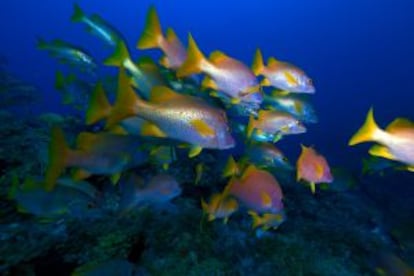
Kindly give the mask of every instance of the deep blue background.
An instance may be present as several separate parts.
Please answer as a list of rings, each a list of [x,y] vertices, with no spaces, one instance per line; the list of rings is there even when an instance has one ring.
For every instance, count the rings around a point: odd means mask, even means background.
[[[260,47],[266,57],[271,55],[283,60],[289,61],[304,69],[313,79],[317,89],[313,99],[319,118],[319,124],[309,126],[309,134],[285,139],[280,146],[292,147],[297,155],[298,143],[312,144],[335,165],[353,166],[365,153],[366,147],[348,148],[345,143],[362,122],[369,107],[374,106],[377,120],[383,126],[398,116],[414,119],[414,1],[366,0],[311,0],[222,1],[213,0],[207,1],[167,1],[86,0],[77,2],[88,13],[98,13],[119,29],[127,39],[130,45],[134,46],[143,28],[146,12],[151,3],[156,5],[163,28],[172,26],[186,45],[187,32],[191,32],[204,53],[219,49],[251,65],[255,48]],[[83,46],[100,59],[105,57],[107,52],[102,42],[86,33],[82,24],[71,24],[69,19],[73,10],[71,1],[59,1],[53,0],[31,1],[3,0],[0,11],[1,33],[0,53],[8,58],[11,70],[22,78],[38,85],[47,96],[48,101],[40,108],[45,112],[58,110],[59,96],[53,88],[55,72],[59,65],[44,52],[35,49],[36,36],[40,36],[48,40],[58,38]],[[137,50],[134,55],[140,55]]]

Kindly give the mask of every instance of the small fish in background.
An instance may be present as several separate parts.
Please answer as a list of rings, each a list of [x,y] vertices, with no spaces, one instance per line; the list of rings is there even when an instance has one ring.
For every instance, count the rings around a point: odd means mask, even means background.
[[[382,177],[387,171],[396,170],[402,170],[406,169],[406,167],[403,163],[396,161],[379,157],[374,156],[370,156],[366,158],[362,158],[362,174],[365,175],[369,175],[378,174]]]
[[[208,221],[212,221],[216,219],[223,219],[223,222],[226,224],[229,218],[233,213],[237,211],[239,206],[237,201],[233,198],[228,196],[224,193],[217,193],[212,195],[208,203],[202,199],[201,202],[202,208],[204,213],[208,215]]]
[[[253,229],[260,227],[262,231],[266,231],[272,228],[272,229],[276,230],[286,219],[286,215],[285,215],[284,211],[282,211],[276,214],[270,213],[266,213],[262,215],[260,215],[253,211],[248,211],[249,215],[251,216],[253,221],[252,226]]]
[[[13,183],[9,193],[8,198],[16,201],[18,210],[23,213],[29,213],[41,217],[56,217],[66,215],[74,217],[83,217],[88,215],[92,211],[92,207],[96,205],[98,200],[98,191],[86,181],[76,181],[69,178],[58,178],[52,191],[47,191],[46,183],[42,180],[38,181],[27,177],[21,186],[16,175],[13,179]]]
[[[79,67],[79,69],[88,72],[93,73],[97,67],[97,66],[93,58],[84,50],[77,46],[68,43],[61,40],[55,40],[47,42],[39,37],[37,44],[38,49],[47,51],[51,56],[57,58],[60,62]]]
[[[271,168],[289,170],[293,170],[292,166],[282,152],[276,147],[270,143],[253,143],[248,145],[245,151],[242,159],[245,158],[247,162],[253,164],[259,168]]]
[[[77,22],[81,22],[87,26],[87,31],[98,37],[104,41],[110,46],[115,46],[121,41],[123,41],[122,35],[112,26],[101,17],[99,15],[95,14],[88,16],[82,10],[78,4],[74,4],[74,11],[71,17],[71,21],[76,23]]]
[[[208,76],[202,81],[202,86],[222,93],[230,99],[232,103],[237,104],[241,102],[247,103],[259,106],[263,100],[263,96],[260,87],[256,78],[252,71],[243,63],[219,51],[212,52],[208,60],[199,49],[191,35],[189,35],[189,43],[187,53],[187,59],[177,71],[177,77],[183,77],[204,72]]]
[[[278,91],[272,91],[271,95],[265,94],[264,99],[263,105],[265,108],[270,110],[287,112],[302,122],[307,123],[317,123],[318,119],[315,111],[313,107],[303,95],[304,94],[285,94]]]
[[[125,211],[131,210],[135,207],[144,205],[159,206],[163,205],[169,202],[174,198],[179,196],[182,191],[180,185],[174,177],[166,174],[161,174],[154,176],[147,182],[141,177],[134,173],[132,173],[124,179],[120,181],[120,192],[121,196],[120,203],[120,210]]]
[[[388,125],[386,129],[382,130],[375,121],[373,112],[373,108],[371,108],[368,113],[365,121],[361,128],[353,135],[348,144],[351,146],[365,142],[376,142],[377,144],[370,148],[369,152],[371,155],[385,158],[403,163],[407,166],[405,170],[414,171],[414,122],[404,118],[398,118]]]
[[[53,126],[51,134],[51,140],[49,146],[49,160],[45,180],[47,190],[52,190],[56,181],[66,168],[71,167],[78,168],[77,174],[74,178],[82,179],[94,174],[114,175],[115,179],[124,170],[128,168],[140,165],[148,161],[149,153],[140,149],[141,141],[134,136],[118,135],[107,133],[92,133],[84,132],[79,134],[77,138],[76,149],[71,149],[68,145],[64,136],[62,129]]]
[[[218,108],[208,104],[200,98],[180,94],[164,86],[157,86],[152,89],[149,101],[145,101],[138,97],[129,83],[129,79],[125,74],[124,70],[120,69],[120,85],[118,89],[117,98],[110,115],[107,120],[107,127],[111,127],[124,119],[129,117],[138,116],[152,123],[154,128],[158,129],[161,136],[170,138],[189,143],[191,146],[189,156],[193,157],[199,154],[203,148],[220,149],[228,149],[234,147],[235,143],[230,131],[226,114],[224,110]]]
[[[227,195],[233,196],[245,205],[250,210],[259,213],[271,213],[276,214],[283,210],[283,201],[282,203],[283,195],[282,190],[278,182],[274,176],[268,172],[257,168],[253,165],[249,165],[243,173],[241,177],[232,177],[225,189],[224,193]]]
[[[318,154],[313,148],[302,145],[301,146],[302,151],[297,161],[297,181],[300,181],[302,179],[309,183],[313,195],[316,190],[316,184],[325,183],[329,183],[334,180],[330,170],[330,168],[324,156]]]
[[[272,57],[268,59],[268,63],[265,67],[261,51],[257,49],[253,63],[252,69],[255,75],[262,75],[265,77],[261,84],[263,86],[272,86],[281,90],[293,93],[306,93],[310,94],[315,93],[315,88],[312,83],[312,80],[306,75],[304,71],[293,65],[286,62],[279,61]]]
[[[172,28],[168,28],[166,32],[166,36],[164,36],[155,7],[153,5],[149,10],[147,15],[145,28],[137,44],[137,49],[144,49],[159,48],[166,55],[160,60],[160,64],[167,68],[176,69],[180,67],[186,59],[187,55],[185,48],[175,33]]]
[[[90,96],[94,88],[94,86],[85,81],[77,79],[75,74],[70,74],[66,76],[61,72],[57,70],[56,75],[55,88],[61,93],[62,97],[62,103],[65,105],[70,105],[79,110],[84,110],[86,107]]]
[[[305,126],[298,120],[288,113],[276,111],[266,110],[259,110],[257,119],[251,116],[246,130],[246,135],[248,139],[252,139],[259,142],[272,142],[274,143],[278,141],[285,135],[301,134],[306,132]]]

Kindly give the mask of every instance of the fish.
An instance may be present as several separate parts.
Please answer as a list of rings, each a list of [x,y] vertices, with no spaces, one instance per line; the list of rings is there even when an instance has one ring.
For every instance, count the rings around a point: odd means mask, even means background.
[[[316,152],[316,150],[311,147],[307,147],[303,145],[300,146],[302,150],[296,164],[297,170],[297,176],[296,180],[299,181],[302,179],[309,182],[312,194],[314,194],[316,190],[315,184],[324,183],[331,183],[334,179],[331,173],[330,168],[327,161],[326,161],[325,157]]]
[[[258,113],[257,119],[252,116],[250,116],[249,122],[246,131],[246,135],[248,139],[253,139],[260,142],[271,141],[274,143],[281,139],[283,135],[288,135],[305,133],[306,129],[304,125],[298,120],[288,113],[276,111],[268,110],[260,110]]]
[[[270,213],[266,213],[261,216],[260,215],[253,211],[248,211],[249,215],[251,216],[253,221],[252,226],[253,230],[259,227],[264,231],[266,231],[272,228],[276,230],[285,220],[286,218],[285,214],[283,211],[276,214]]]
[[[118,31],[101,17],[99,15],[95,14],[88,16],[85,14],[78,4],[74,4],[74,11],[71,17],[71,22],[79,22],[83,23],[87,26],[87,30],[91,33],[102,39],[104,41],[110,46],[114,47],[121,41],[123,41],[123,38],[119,31]]]
[[[249,165],[245,170],[241,177],[232,177],[223,192],[227,195],[234,196],[237,200],[241,202],[251,211],[253,211],[259,214],[268,213],[277,214],[282,211],[284,207],[282,199],[283,199],[283,195],[282,190],[276,178],[268,172],[257,168],[253,165]]]
[[[304,123],[318,123],[318,118],[316,112],[312,105],[302,96],[304,94],[287,94],[281,93],[277,91],[272,91],[271,95],[265,94],[264,97],[263,107],[269,110],[280,111],[289,113],[297,119]]]
[[[92,174],[114,175],[115,179],[125,169],[137,166],[147,162],[149,157],[149,152],[139,149],[141,142],[134,136],[118,135],[107,133],[97,133],[83,132],[78,135],[75,149],[71,149],[67,143],[61,128],[57,127],[53,127],[51,133],[51,140],[49,146],[49,160],[46,172],[45,182],[47,190],[52,190],[55,185],[56,179],[63,173],[64,169],[70,167],[79,168],[77,178],[84,178]]]
[[[179,38],[177,36],[172,28],[168,28],[166,32],[166,36],[164,36],[155,7],[153,5],[149,10],[147,15],[145,28],[140,38],[137,43],[137,48],[142,50],[143,49],[159,48],[163,52],[165,56],[160,59],[160,64],[167,68],[178,69],[183,63],[186,59],[187,55],[186,50]]]
[[[137,95],[129,84],[128,78],[125,73],[121,68],[117,98],[110,115],[107,120],[107,128],[126,118],[134,116],[138,116],[152,123],[154,127],[158,129],[161,136],[167,137],[185,142],[191,145],[190,156],[193,157],[200,153],[202,148],[221,149],[227,149],[232,148],[236,145],[233,137],[232,137],[225,111],[208,104],[200,98],[180,94],[164,86],[157,86],[152,89],[149,101],[144,101]]]
[[[299,68],[291,64],[286,62],[280,61],[272,57],[268,59],[267,66],[264,65],[263,57],[261,53],[260,49],[257,49],[255,55],[252,67],[253,72],[256,76],[261,75],[265,77],[261,83],[262,86],[272,86],[281,90],[293,93],[304,93],[311,94],[315,93],[315,88],[313,84],[311,79],[307,76],[305,72]]]
[[[81,70],[84,70],[89,72],[93,72],[97,67],[95,62],[91,55],[84,50],[79,47],[75,45],[70,44],[61,40],[55,40],[47,42],[39,37],[37,44],[38,49],[47,51],[51,56],[56,57],[59,61],[63,63],[67,63],[71,65],[79,66]]]
[[[363,158],[362,161],[362,174],[365,175],[371,175],[377,173],[381,176],[383,176],[386,170],[387,171],[392,169],[395,170],[402,170],[406,169],[406,166],[402,163],[388,159],[386,159],[379,157],[374,156],[370,156],[367,158]]]
[[[121,196],[120,203],[120,210],[124,211],[131,210],[136,206],[149,205],[161,205],[167,203],[181,194],[182,190],[179,183],[177,181],[173,176],[166,174],[159,174],[153,177],[148,181],[146,181],[136,174],[132,173],[125,179],[120,181],[120,192]]]
[[[55,187],[52,191],[48,191],[44,180],[36,180],[28,176],[20,187],[18,177],[14,176],[12,181],[13,183],[10,191],[8,197],[16,201],[18,210],[24,213],[29,213],[41,217],[55,217],[65,215],[77,217],[82,217],[96,205],[98,200],[98,191],[92,185],[85,181],[75,181],[69,178],[60,178],[56,180]]]
[[[243,63],[219,51],[212,52],[208,60],[203,54],[198,47],[191,35],[189,35],[189,41],[187,53],[187,59],[177,71],[177,77],[183,77],[199,73],[204,73],[208,76],[202,81],[202,86],[221,92],[225,95],[230,98],[233,103],[237,104],[241,102],[257,105],[261,104],[263,100],[263,96],[261,92],[260,86],[253,72]]]
[[[131,59],[129,51],[127,46],[124,41],[119,41],[116,46],[113,54],[107,58],[104,62],[105,65],[110,66],[121,67],[125,68],[132,77],[132,83],[144,99],[148,99],[151,90],[153,86],[160,85],[164,84],[163,80],[159,77],[158,71],[158,67],[153,62],[149,62],[148,57],[140,62],[135,62]]]
[[[62,97],[62,103],[65,105],[71,105],[80,110],[85,109],[90,96],[94,88],[94,86],[85,81],[77,79],[74,74],[70,74],[66,76],[61,72],[57,71],[56,73],[55,88],[61,93]],[[101,85],[100,82],[96,85]]]
[[[208,215],[208,221],[212,221],[216,219],[222,219],[225,224],[227,223],[229,218],[232,214],[238,210],[238,202],[234,198],[226,196],[224,193],[217,193],[212,195],[208,203],[202,199],[201,202],[202,208],[204,213]]]
[[[365,142],[374,142],[378,143],[369,149],[369,154],[375,156],[400,162],[405,164],[408,171],[414,171],[414,122],[404,118],[397,118],[387,126],[385,130],[381,129],[377,124],[374,118],[373,108],[370,108],[365,121],[361,128],[350,138],[348,145],[351,146]]]
[[[247,146],[243,155],[246,161],[244,161],[253,164],[257,167],[262,168],[275,168],[288,170],[292,170],[293,168],[289,161],[279,149],[272,144],[264,142],[265,143],[253,143]]]

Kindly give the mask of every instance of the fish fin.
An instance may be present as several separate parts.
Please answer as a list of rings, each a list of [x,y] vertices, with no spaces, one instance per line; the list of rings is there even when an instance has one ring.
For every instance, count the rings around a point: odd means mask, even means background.
[[[218,86],[217,85],[211,77],[207,76],[206,75],[202,82],[202,87],[210,88],[216,90],[218,89]]]
[[[257,76],[263,73],[263,71],[265,68],[265,67],[262,54],[259,48],[258,48],[255,53],[254,60],[253,59],[252,69],[253,73]]]
[[[396,159],[392,153],[391,153],[387,147],[379,145],[373,145],[369,150],[369,154],[372,154],[370,155],[381,157],[392,160],[396,160]]]
[[[98,82],[95,87],[90,97],[87,111],[85,116],[86,124],[89,125],[93,124],[109,116],[111,112],[111,106],[103,88],[102,82]]]
[[[153,86],[153,87],[150,94],[149,101],[153,103],[160,103],[167,102],[174,99],[179,99],[184,98],[186,97],[165,86]]]
[[[260,216],[255,212],[250,210],[249,212],[248,210],[248,214],[252,217],[253,222],[252,223],[252,228],[254,229],[261,225],[262,224],[262,220]]]
[[[218,91],[212,91],[208,94],[212,97],[217,98],[221,97],[220,96],[220,95]]]
[[[123,65],[126,60],[130,59],[130,55],[127,47],[124,41],[118,41],[115,48],[114,53],[104,61],[104,64],[108,66],[114,66],[119,67]]]
[[[191,146],[188,156],[190,157],[188,158],[192,158],[200,154],[202,150],[202,147],[200,146],[195,145]]]
[[[77,180],[77,181],[85,179],[91,176],[92,174],[88,171],[84,169],[83,169],[78,168],[73,170],[71,175],[72,177],[72,179]]]
[[[413,165],[411,166],[407,166],[406,169],[407,171],[414,172],[414,166]]]
[[[348,143],[349,146],[352,146],[361,143],[369,141],[376,141],[378,136],[377,134],[380,130],[376,122],[375,121],[373,112],[373,108],[370,108],[370,109],[366,117],[366,119],[364,123],[361,127],[352,137]]]
[[[84,12],[82,10],[79,5],[75,3],[73,6],[74,10],[72,15],[71,17],[71,21],[74,22],[80,22],[84,20],[85,16]]]
[[[290,85],[296,85],[294,86],[298,85],[298,83],[296,79],[293,74],[292,74],[289,72],[285,72],[283,73],[287,81]]]
[[[69,147],[64,136],[63,130],[61,128],[54,126],[51,131],[51,139],[49,145],[49,159],[46,171],[45,180],[45,187],[48,191],[52,190],[55,186],[57,180],[67,166],[67,161],[68,155],[70,151]]]
[[[230,103],[234,105],[240,104],[241,100],[240,98],[233,97],[232,99],[231,97]]]
[[[170,27],[168,27],[166,31],[166,38],[168,42],[173,43],[178,42],[179,40],[179,39],[174,30]]]
[[[311,182],[309,183],[312,194],[315,194],[316,188],[315,182]]]
[[[206,213],[208,213],[208,205],[202,197],[201,202],[202,210]]]
[[[164,138],[168,136],[156,125],[155,124],[148,121],[145,121],[142,125],[140,134],[143,136],[147,136]]]
[[[159,61],[159,63],[163,66],[167,68],[169,68],[169,61],[167,56],[162,56]]]
[[[408,130],[414,131],[414,122],[404,118],[397,118],[391,123],[387,126],[386,131],[390,133],[398,133],[399,131],[407,129]]]
[[[106,128],[109,128],[117,124],[122,120],[129,117],[135,116],[136,112],[135,108],[137,103],[142,101],[131,86],[130,84],[130,80],[126,73],[124,68],[121,66],[119,73],[118,86],[116,98],[115,103],[111,110],[106,122]]]
[[[246,130],[246,136],[247,138],[251,138],[252,135],[255,128],[254,125],[255,120],[253,115],[251,115],[249,116],[249,120]]]
[[[191,34],[189,34],[189,40],[188,44],[187,57],[183,64],[181,66],[177,71],[177,77],[183,77],[194,74],[200,73],[202,70],[202,64],[207,61],[206,60],[205,56],[203,54],[199,49]]]
[[[270,86],[272,85],[269,79],[267,78],[263,78],[260,83],[261,86]]]
[[[195,172],[196,174],[194,183],[196,184],[194,185],[198,185],[201,179],[204,169],[204,164],[202,163],[198,163],[195,168]]]
[[[274,57],[270,57],[267,62],[267,65],[270,66],[275,66],[279,64],[281,62],[279,61],[275,58]]]
[[[251,164],[244,170],[243,174],[240,179],[242,180],[240,181],[243,181],[251,174],[258,170],[256,166],[252,164]]]
[[[116,125],[108,129],[108,133],[114,134],[117,135],[129,135],[129,133],[120,125]]]
[[[159,19],[156,10],[154,6],[151,6],[147,14],[145,27],[142,35],[138,41],[137,44],[137,48],[140,49],[145,49],[156,48],[160,47],[160,45],[163,39],[164,39]]]
[[[272,140],[272,143],[276,143],[282,139],[283,137],[282,133],[281,132],[277,132],[279,133],[274,134],[274,136]]]
[[[121,177],[122,172],[117,172],[119,173],[112,174],[110,178],[111,179],[111,183],[114,185],[118,184],[119,181]]]
[[[211,137],[215,135],[216,133],[214,129],[209,126],[206,122],[200,119],[194,119],[196,120],[192,120],[190,123],[196,130],[196,131],[204,137]]]
[[[212,63],[216,65],[220,63],[224,60],[229,59],[229,57],[227,55],[220,51],[215,51],[210,54],[209,59]]]
[[[323,168],[322,164],[318,163],[316,165],[316,174],[318,179],[322,178],[324,171],[324,166]]]
[[[230,155],[226,164],[223,171],[222,176],[223,178],[237,176],[240,172],[239,166],[238,166],[236,161],[235,160],[232,155]]]
[[[262,194],[261,192],[261,200],[262,206],[267,207],[265,208],[270,208],[272,204],[272,200],[268,193],[263,192]]]

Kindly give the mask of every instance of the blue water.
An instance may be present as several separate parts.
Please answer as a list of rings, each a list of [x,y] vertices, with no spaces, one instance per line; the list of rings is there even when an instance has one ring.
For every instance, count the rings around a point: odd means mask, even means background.
[[[157,50],[139,51],[134,47],[144,28],[145,16],[151,4],[155,5],[163,28],[172,27],[186,46],[187,34],[191,33],[204,53],[220,50],[242,61],[250,66],[256,49],[261,49],[265,57],[274,56],[281,60],[291,62],[304,70],[312,78],[317,91],[311,98],[319,119],[319,123],[307,125],[308,131],[305,135],[292,136],[281,141],[280,146],[293,163],[300,151],[300,144],[313,145],[327,158],[332,167],[338,166],[359,170],[362,157],[367,157],[368,144],[350,148],[347,141],[362,123],[369,108],[374,107],[376,120],[382,128],[397,117],[414,118],[414,1],[358,0],[339,1],[319,0],[298,0],[286,1],[272,0],[250,1],[186,1],[148,0],[132,1],[121,0],[113,1],[76,1],[87,14],[98,13],[120,31],[126,39],[131,49],[132,56],[137,57],[143,54],[158,58],[162,54]],[[0,11],[0,54],[8,59],[7,68],[16,76],[37,86],[43,94],[43,102],[30,107],[33,113],[58,112],[67,107],[62,106],[60,96],[54,88],[55,72],[64,67],[46,53],[36,49],[36,40],[39,36],[49,41],[58,38],[84,47],[100,62],[112,51],[103,45],[102,41],[86,32],[83,24],[70,23],[74,1],[25,1],[3,0]],[[398,185],[393,196],[397,199],[405,193],[404,185]],[[412,176],[405,176],[403,181],[408,184],[413,180]],[[384,186],[395,180],[381,180]]]

